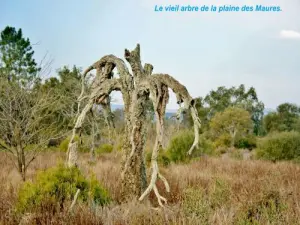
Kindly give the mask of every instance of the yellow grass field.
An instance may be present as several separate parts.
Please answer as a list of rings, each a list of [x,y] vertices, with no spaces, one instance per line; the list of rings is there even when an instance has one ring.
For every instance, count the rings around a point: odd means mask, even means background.
[[[161,182],[158,186],[160,193],[168,199],[168,205],[164,208],[158,208],[156,198],[152,193],[147,201],[141,203],[137,201],[120,204],[120,154],[115,152],[99,156],[95,165],[91,166],[87,164],[89,154],[80,154],[81,168],[87,175],[92,170],[97,175],[97,179],[108,189],[113,200],[110,206],[91,208],[81,203],[76,204],[73,212],[69,214],[67,210],[53,214],[51,209],[42,209],[41,213],[26,214],[21,217],[14,214],[14,208],[17,197],[18,188],[22,182],[18,173],[5,155],[1,153],[0,170],[0,224],[112,224],[116,225],[165,224],[275,224],[300,224],[300,166],[289,162],[282,162],[276,163],[254,160],[238,160],[227,158],[211,158],[207,157],[196,160],[188,164],[172,164],[167,167],[161,167],[162,172],[168,180],[171,188],[170,193],[165,193]],[[28,180],[33,179],[36,172],[56,165],[57,162],[64,159],[65,153],[48,152],[39,156],[30,167],[28,173]]]

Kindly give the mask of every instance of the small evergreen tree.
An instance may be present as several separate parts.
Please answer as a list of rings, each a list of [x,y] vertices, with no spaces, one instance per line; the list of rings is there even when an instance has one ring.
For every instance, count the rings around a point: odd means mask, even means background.
[[[41,70],[37,65],[33,57],[34,52],[31,45],[30,40],[23,37],[22,29],[17,30],[13,27],[8,26],[1,32],[0,39],[0,76],[5,78],[9,81],[17,82],[23,86],[29,84],[35,80],[39,71]]]

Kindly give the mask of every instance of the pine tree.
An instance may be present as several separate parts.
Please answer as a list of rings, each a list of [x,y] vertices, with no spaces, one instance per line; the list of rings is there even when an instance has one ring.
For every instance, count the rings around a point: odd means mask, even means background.
[[[21,85],[26,85],[35,80],[40,69],[35,61],[33,57],[34,52],[31,45],[29,38],[24,38],[23,34],[21,29],[17,30],[13,27],[8,26],[1,32],[0,39],[0,76],[5,78],[11,82],[17,82]]]

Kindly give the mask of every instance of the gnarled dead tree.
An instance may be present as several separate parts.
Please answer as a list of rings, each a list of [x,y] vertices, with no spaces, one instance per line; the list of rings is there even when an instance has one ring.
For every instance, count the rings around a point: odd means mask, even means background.
[[[184,103],[184,109],[189,109],[193,118],[195,137],[194,142],[187,154],[191,154],[193,150],[198,144],[200,123],[195,106],[195,102],[188,92],[186,88],[175,79],[167,74],[152,74],[153,68],[152,64],[146,64],[142,67],[140,55],[140,46],[139,43],[133,51],[125,50],[125,58],[131,67],[132,75],[129,71],[124,61],[113,55],[108,55],[103,57],[98,61],[89,67],[83,74],[83,79],[92,70],[96,69],[96,76],[92,84],[92,90],[90,95],[84,97],[84,84],[78,101],[88,98],[87,103],[78,116],[69,145],[67,155],[67,162],[69,167],[77,165],[77,142],[74,135],[79,134],[86,115],[95,103],[102,105],[106,115],[110,115],[111,111],[110,107],[109,96],[112,91],[121,91],[124,103],[125,125],[125,140],[123,146],[124,155],[123,159],[121,179],[122,179],[122,193],[124,199],[129,199],[133,197],[138,197],[141,201],[153,190],[157,197],[160,205],[167,200],[159,194],[156,184],[158,178],[164,182],[166,190],[170,190],[168,183],[159,170],[157,159],[162,142],[163,134],[163,124],[166,107],[169,97],[168,88],[172,89],[176,95],[178,104]],[[150,99],[153,103],[156,119],[156,129],[157,135],[152,154],[151,163],[152,174],[150,182],[147,186],[144,158],[145,131],[146,111],[145,102]],[[119,73],[119,78],[112,77],[112,71],[116,67]],[[108,117],[108,124],[113,126],[112,118]]]

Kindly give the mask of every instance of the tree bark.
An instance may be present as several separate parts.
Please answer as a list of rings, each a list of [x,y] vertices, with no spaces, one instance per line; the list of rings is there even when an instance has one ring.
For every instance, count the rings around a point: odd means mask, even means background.
[[[143,191],[146,187],[147,182],[146,179],[146,171],[144,159],[145,130],[145,124],[146,114],[144,106],[146,98],[142,95],[133,105],[133,114],[130,122],[126,122],[126,130],[125,128],[126,135],[125,142],[123,146],[123,154],[122,177],[121,175],[122,183],[122,196],[123,200],[127,200],[136,197],[140,196]]]
[[[130,100],[125,103],[127,111],[125,111],[126,117],[126,135],[123,152],[124,152],[121,178],[122,180],[122,196],[123,200],[128,200],[139,197],[145,189],[147,184],[146,175],[146,171],[144,159],[144,152],[146,124],[146,103],[149,96],[149,92],[141,83],[145,73],[141,64],[140,55],[140,48],[138,44],[137,47],[132,51],[125,50],[125,57],[131,66],[135,80],[135,81],[132,85],[133,89],[130,90]]]

